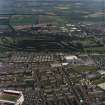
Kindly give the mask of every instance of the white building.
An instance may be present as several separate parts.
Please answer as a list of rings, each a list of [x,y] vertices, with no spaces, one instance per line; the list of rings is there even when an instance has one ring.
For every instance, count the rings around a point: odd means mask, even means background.
[[[105,82],[103,83],[96,85],[103,90],[105,91]]]
[[[5,90],[4,90],[0,92],[0,105],[22,105],[24,101],[24,97],[21,91]]]
[[[76,56],[70,55],[72,56],[65,56],[65,60],[70,63],[71,62],[78,60],[78,57]]]
[[[75,60],[73,59],[77,60],[79,58],[76,56],[65,56],[65,59],[68,60]]]
[[[100,70],[97,72],[101,74],[101,75],[105,75],[105,70]]]

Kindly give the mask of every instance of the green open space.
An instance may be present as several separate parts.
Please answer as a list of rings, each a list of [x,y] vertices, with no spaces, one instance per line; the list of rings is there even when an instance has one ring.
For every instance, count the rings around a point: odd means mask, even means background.
[[[4,94],[1,94],[0,96],[0,100],[4,100],[16,102],[16,101],[18,97],[17,95]]]
[[[92,53],[105,53],[105,47],[104,46],[102,47],[94,47],[88,48],[84,48],[85,52]]]
[[[78,73],[87,72],[95,72],[97,70],[95,66],[91,66],[83,65],[74,65],[76,66],[72,66],[74,70]]]
[[[35,23],[37,21],[37,17],[33,15],[28,15],[30,16],[14,16],[12,17],[10,23],[12,23],[10,24],[14,26],[17,25],[27,25]]]

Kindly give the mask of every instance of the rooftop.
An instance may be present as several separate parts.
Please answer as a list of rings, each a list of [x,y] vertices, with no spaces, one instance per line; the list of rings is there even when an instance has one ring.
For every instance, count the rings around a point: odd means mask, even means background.
[[[102,76],[103,74],[104,76],[105,72],[104,70],[101,70],[97,72],[100,73]]]
[[[72,56],[66,56],[65,59],[68,60],[78,59],[77,56],[70,55]]]
[[[104,83],[98,84],[98,87],[104,90],[105,90],[105,81]]]

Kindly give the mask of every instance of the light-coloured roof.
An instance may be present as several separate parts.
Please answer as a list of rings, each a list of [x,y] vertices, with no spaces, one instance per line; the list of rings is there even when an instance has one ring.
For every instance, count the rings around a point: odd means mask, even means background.
[[[74,27],[73,26],[72,30],[76,30],[78,28]]]
[[[66,66],[70,63],[62,63],[63,66]]]
[[[97,86],[102,89],[105,90],[105,82],[103,83],[97,85]]]
[[[4,90],[4,92],[15,93],[20,94],[21,92],[20,91],[10,90]]]
[[[101,75],[105,74],[105,71],[104,70],[101,70],[97,72],[101,74]]]
[[[77,56],[65,56],[65,59],[68,60],[78,59]]]

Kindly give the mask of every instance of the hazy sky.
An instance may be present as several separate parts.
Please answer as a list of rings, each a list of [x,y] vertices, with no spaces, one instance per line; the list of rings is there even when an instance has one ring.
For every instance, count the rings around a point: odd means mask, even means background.
[[[29,11],[27,10],[31,11],[34,6],[37,5],[35,1],[43,1],[43,2],[46,1],[56,1],[54,2],[59,1],[79,1],[77,0],[0,0],[0,12],[1,14],[6,13],[13,13],[19,10],[19,11],[23,10],[22,13],[24,10]],[[33,1],[35,2],[30,2],[32,3],[29,2],[25,2],[24,4],[24,1]],[[92,0],[94,1],[101,1],[103,0]],[[80,0],[83,1],[88,1],[86,0]],[[91,0],[89,0],[91,1],[93,1]],[[28,9],[27,7],[28,5]]]

